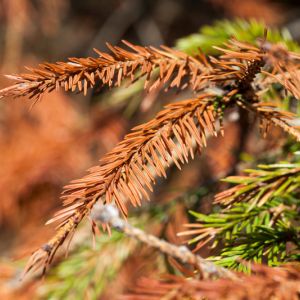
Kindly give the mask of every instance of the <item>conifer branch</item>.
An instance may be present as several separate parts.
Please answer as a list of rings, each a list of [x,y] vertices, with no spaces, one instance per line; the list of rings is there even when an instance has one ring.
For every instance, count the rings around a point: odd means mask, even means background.
[[[241,270],[248,270],[239,260],[243,260],[259,262],[265,261],[270,265],[277,265],[282,262],[299,260],[299,230],[298,223],[300,168],[299,163],[283,163],[271,165],[260,165],[258,170],[246,170],[251,176],[230,176],[223,181],[239,184],[215,196],[215,203],[225,205],[219,212],[206,215],[195,212],[190,212],[197,218],[197,223],[187,224],[188,230],[178,235],[191,235],[195,236],[188,242],[197,244],[195,251],[201,248],[209,242],[213,240],[212,248],[216,248],[219,243],[223,245],[219,255],[210,258],[219,265]]]
[[[300,130],[289,123],[297,116],[291,112],[285,111],[280,111],[274,103],[270,102],[264,102],[250,103],[241,99],[236,101],[238,105],[247,110],[254,113],[259,117],[260,121],[260,129],[263,137],[266,137],[269,129],[270,129],[270,125],[278,126],[291,136],[295,138],[298,141],[300,141]]]
[[[290,163],[287,164],[283,163],[282,164],[266,165],[260,165],[260,169],[256,170],[248,170],[249,176],[233,176],[226,178],[226,182],[237,183],[241,183],[225,191],[220,193],[215,196],[215,202],[228,206],[238,202],[248,202],[253,205],[261,206],[263,205],[274,196],[283,196],[286,192],[290,193],[299,188],[300,172],[300,167],[299,163],[292,164]]]
[[[81,221],[90,211],[96,202],[101,199],[103,203],[115,203],[125,217],[127,213],[126,201],[129,200],[135,206],[140,206],[143,197],[149,200],[147,189],[151,191],[156,177],[166,176],[165,168],[173,161],[179,169],[184,162],[194,157],[194,142],[198,147],[199,151],[206,146],[206,134],[209,133],[216,136],[217,132],[215,121],[216,112],[213,104],[215,97],[206,93],[196,99],[186,100],[169,105],[152,120],[133,129],[133,132],[125,136],[124,140],[105,156],[100,162],[100,166],[92,168],[89,175],[68,185],[63,193],[64,203],[67,207],[58,212],[48,223],[60,221],[56,235],[34,254],[28,265],[27,272],[34,265],[44,264],[45,268],[52,260],[57,249],[76,228]]]
[[[299,260],[299,236],[298,229],[288,220],[292,218],[297,220],[297,212],[295,211],[298,207],[295,201],[289,201],[288,197],[281,197],[279,198],[273,198],[261,206],[248,203],[235,203],[229,208],[225,208],[217,213],[213,213],[208,216],[200,213],[191,212],[197,218],[197,223],[187,224],[188,230],[180,233],[181,236],[191,235],[195,236],[188,243],[198,243],[193,251],[197,251],[213,240],[212,249],[219,249],[216,247],[222,245],[222,249],[218,251],[218,254],[209,258],[218,265],[240,271],[248,271],[248,267],[240,261],[252,261],[261,263],[264,261],[270,265],[277,265],[287,261],[295,261]]]
[[[38,68],[27,68],[31,73],[16,75],[8,75],[7,77],[18,82],[14,85],[0,90],[0,97],[16,96],[14,97],[27,96],[38,100],[43,93],[52,91],[61,88],[67,91],[77,91],[87,93],[88,88],[95,87],[98,82],[102,86],[106,85],[110,87],[120,86],[122,81],[127,78],[133,82],[143,76],[146,76],[145,87],[149,89],[155,88],[163,84],[168,87],[184,88],[189,84],[192,89],[197,90],[201,89],[208,82],[204,75],[209,74],[211,67],[208,62],[204,57],[197,59],[179,51],[163,46],[159,49],[152,47],[141,47],[123,40],[123,43],[131,50],[126,50],[117,46],[113,46],[107,43],[107,47],[111,50],[111,55],[94,49],[99,56],[95,58],[91,57],[85,58],[70,58],[68,62],[46,63],[40,64]],[[159,75],[155,76],[155,69],[158,69]],[[154,78],[154,82],[149,82]]]
[[[77,58],[70,58],[68,62],[46,63],[40,64],[38,68],[26,68],[32,73],[6,76],[18,83],[0,90],[0,97],[7,97],[12,96],[16,97],[25,96],[38,100],[43,93],[52,91],[61,88],[67,91],[76,91],[87,93],[88,88],[95,87],[98,83],[102,86],[119,86],[124,79],[128,78],[132,82],[146,75],[145,88],[150,89],[164,85],[168,87],[176,87],[182,89],[188,86],[193,90],[198,91],[210,87],[212,82],[220,83],[224,86],[230,84],[236,85],[231,81],[236,81],[238,89],[244,89],[250,86],[256,74],[260,73],[261,69],[266,63],[269,67],[269,71],[262,71],[269,76],[273,76],[276,80],[278,73],[281,77],[286,73],[282,63],[278,62],[273,45],[266,47],[264,42],[258,47],[232,39],[223,48],[216,47],[222,54],[219,59],[214,57],[206,57],[202,54],[195,57],[190,56],[180,51],[163,46],[159,49],[152,47],[143,47],[132,44],[126,41],[122,42],[131,49],[129,50],[107,44],[112,54],[103,53],[95,49],[99,57]],[[294,94],[298,95],[297,88],[298,76],[289,75],[289,78],[281,79],[281,83]],[[289,66],[294,65],[293,70],[299,70],[299,55],[286,51],[280,61],[290,61]]]
[[[267,76],[265,80],[269,78],[274,82],[279,83],[297,99],[300,100],[300,94],[299,90],[300,76],[299,72],[300,70],[300,54],[298,53],[288,51],[283,45],[273,45],[269,43],[264,43],[263,48],[266,51],[267,55],[265,59],[267,64],[269,68],[268,68],[261,73]]]
[[[63,195],[66,205],[83,200],[86,203],[93,199],[96,201],[105,195],[105,202],[110,203],[114,199],[117,205],[124,215],[127,216],[127,210],[124,204],[124,198],[129,200],[135,207],[140,205],[140,199],[144,197],[149,200],[147,189],[152,191],[152,186],[155,182],[155,177],[166,177],[165,168],[169,166],[173,161],[179,169],[181,164],[188,161],[190,155],[194,159],[193,143],[196,142],[199,151],[206,146],[206,134],[209,133],[217,137],[216,120],[216,113],[214,105],[214,96],[209,94],[204,94],[195,99],[186,100],[166,106],[154,119],[149,122],[133,128],[133,132],[125,136],[123,141],[101,159],[100,166],[90,170],[90,174],[82,179],[73,182],[65,188]]]

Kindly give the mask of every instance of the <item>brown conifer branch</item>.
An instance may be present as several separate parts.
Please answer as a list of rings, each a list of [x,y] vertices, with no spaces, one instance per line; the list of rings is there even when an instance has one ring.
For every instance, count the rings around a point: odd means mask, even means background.
[[[141,198],[149,198],[147,190],[151,191],[156,177],[166,176],[166,169],[173,161],[179,169],[184,162],[188,162],[189,157],[194,157],[194,142],[198,147],[199,152],[206,144],[206,133],[217,135],[215,120],[216,112],[213,104],[215,96],[208,94],[204,94],[195,99],[186,100],[169,105],[150,121],[134,128],[132,133],[126,135],[123,141],[101,159],[100,165],[91,169],[89,175],[68,185],[63,193],[64,203],[67,207],[58,212],[48,223],[60,221],[56,235],[40,249],[34,253],[26,268],[26,272],[36,265],[44,264],[45,268],[50,263],[57,249],[76,228],[81,221],[90,211],[96,202],[101,199],[103,203],[115,203],[125,217],[127,213],[126,201],[129,200],[135,206],[141,205]]]
[[[275,82],[279,83],[297,99],[300,100],[299,83],[300,85],[300,54],[293,52],[287,50],[283,45],[279,44],[274,45],[266,42],[264,42],[261,47],[266,53],[265,57],[265,61],[268,68],[267,68],[261,72],[268,77],[260,82],[263,85],[269,86],[271,82]]]
[[[91,57],[85,58],[69,58],[69,62],[46,63],[40,64],[38,68],[27,68],[31,73],[16,75],[9,75],[8,78],[17,81],[17,83],[9,87],[0,90],[0,97],[16,96],[14,97],[26,96],[37,99],[44,93],[62,88],[66,91],[76,91],[87,93],[87,89],[95,86],[99,81],[100,85],[106,85],[110,87],[119,86],[124,79],[128,78],[132,82],[143,76],[146,76],[145,88],[154,88],[160,86],[162,82],[165,86],[181,88],[190,84],[191,88],[195,90],[201,89],[208,82],[204,75],[210,73],[211,67],[207,60],[203,58],[196,59],[182,52],[163,46],[159,49],[152,47],[141,47],[123,40],[123,43],[131,50],[126,50],[119,47],[106,44],[111,51],[111,55],[94,49],[99,56],[95,58]],[[155,68],[159,70],[158,74],[156,79],[154,72]],[[151,78],[156,80],[150,85],[149,83]],[[201,74],[201,80],[198,79]]]
[[[265,63],[264,60],[265,55],[264,51],[260,48],[254,46],[247,43],[243,43],[233,38],[226,44],[224,48],[218,47],[214,47],[223,53],[218,60],[211,58],[211,59],[216,65],[214,72],[209,78],[214,81],[222,81],[230,79],[234,80],[233,85],[240,90],[240,92],[244,91],[248,88],[250,88],[251,84],[254,80],[255,76],[260,72]]]
[[[258,47],[232,39],[223,48],[215,47],[223,53],[218,59],[213,57],[207,58],[202,54],[196,58],[179,51],[163,46],[159,49],[152,47],[142,47],[123,41],[130,50],[107,44],[112,54],[103,53],[95,49],[99,57],[77,58],[70,58],[68,62],[46,63],[40,64],[38,68],[27,68],[31,73],[16,75],[8,75],[7,77],[18,82],[16,84],[0,90],[0,97],[18,96],[28,96],[37,100],[44,93],[61,88],[68,92],[77,90],[86,94],[88,88],[93,87],[98,83],[111,87],[120,85],[122,81],[127,78],[133,82],[142,76],[146,76],[145,88],[151,89],[163,85],[170,87],[184,88],[189,85],[191,89],[198,91],[211,85],[210,81],[215,82],[224,86],[230,84],[242,90],[248,89],[263,66],[267,64],[268,70],[261,71],[267,76],[280,83],[296,97],[300,98],[298,88],[299,78],[300,58],[299,54],[290,52],[279,46],[264,42]]]
[[[197,91],[210,86],[210,82],[216,82],[222,85],[235,84],[240,88],[250,85],[265,60],[265,52],[260,48],[232,39],[222,48],[217,48],[224,54],[218,59],[213,57],[207,58],[202,54],[196,58],[179,51],[163,46],[159,49],[152,47],[141,47],[124,41],[125,45],[129,47],[130,51],[107,44],[112,54],[105,53],[95,50],[99,57],[77,58],[70,58],[68,62],[46,63],[40,64],[38,68],[26,68],[32,73],[6,76],[18,83],[0,90],[0,97],[18,96],[28,96],[37,100],[43,93],[62,88],[66,91],[83,91],[85,95],[88,88],[95,86],[97,82],[110,87],[119,86],[124,79],[129,78],[132,82],[142,76],[146,76],[145,88],[151,89],[160,86],[183,88],[189,85],[191,89]],[[153,70],[158,70],[157,74]]]
[[[197,143],[199,150],[206,146],[206,134],[208,132],[216,136],[217,132],[215,125],[215,117],[216,113],[213,104],[214,96],[209,94],[203,94],[197,98],[183,101],[168,105],[153,119],[149,122],[136,127],[110,152],[103,157],[100,161],[100,166],[92,168],[89,175],[81,179],[77,180],[66,186],[63,196],[66,205],[79,205],[83,200],[85,204],[93,200],[97,200],[105,196],[105,202],[109,203],[114,200],[119,208],[126,217],[128,211],[124,205],[125,199],[129,199],[134,206],[139,206],[142,198],[149,199],[147,189],[152,191],[152,185],[155,184],[155,177],[166,177],[166,169],[172,160],[179,169],[184,162],[188,162],[189,156],[194,157],[193,141]],[[63,211],[55,220],[59,218],[65,218],[64,214],[71,214],[71,211]]]
[[[297,99],[300,100],[300,93],[299,89],[300,83],[300,64],[294,66],[288,65],[284,67],[286,68],[278,68],[279,72],[275,74],[265,71],[261,72],[265,75],[267,75],[267,77],[265,80],[269,86],[272,83],[279,83]],[[272,80],[267,80],[270,79]]]
[[[260,128],[263,135],[265,138],[271,125],[277,126],[284,130],[287,133],[293,137],[300,142],[300,130],[288,123],[296,117],[293,113],[285,111],[280,111],[277,106],[272,103],[266,103],[261,102],[255,103],[249,103],[245,101],[238,100],[237,103],[238,105],[247,110],[255,113],[260,119]]]

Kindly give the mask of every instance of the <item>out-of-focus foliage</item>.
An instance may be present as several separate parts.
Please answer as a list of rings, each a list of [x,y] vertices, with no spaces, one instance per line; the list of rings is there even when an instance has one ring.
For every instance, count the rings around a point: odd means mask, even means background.
[[[245,20],[238,19],[234,21],[224,20],[215,22],[212,26],[203,26],[199,31],[199,33],[195,33],[186,37],[179,39],[176,44],[176,47],[180,50],[184,51],[189,54],[196,54],[199,50],[199,49],[206,53],[216,54],[218,52],[214,48],[214,46],[222,46],[229,38],[233,36],[238,40],[253,43],[258,39],[262,37],[267,26],[264,22],[260,22],[256,20],[245,21]],[[293,41],[289,32],[285,29],[280,30],[274,28],[268,29],[268,41],[276,43],[284,43],[290,51],[295,51],[299,50],[299,45]]]
[[[47,279],[47,283],[40,288],[39,293],[47,298],[52,300],[59,299],[97,299],[109,282],[113,281],[117,273],[136,245],[135,241],[128,239],[121,233],[114,231],[111,236],[104,234],[96,238],[96,242],[95,246],[92,250],[90,244],[82,246],[66,260],[60,263],[57,267],[53,269],[51,273]]]

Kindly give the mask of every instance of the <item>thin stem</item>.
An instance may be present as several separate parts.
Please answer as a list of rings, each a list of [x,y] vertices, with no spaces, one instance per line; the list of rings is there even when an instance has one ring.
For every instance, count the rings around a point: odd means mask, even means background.
[[[91,216],[94,221],[98,221],[106,224],[117,230],[122,232],[128,236],[133,238],[149,246],[157,249],[163,253],[178,259],[183,263],[187,263],[196,266],[201,272],[202,278],[206,279],[209,278],[227,278],[236,279],[236,275],[228,270],[217,266],[198,255],[193,254],[186,246],[177,246],[154,236],[146,233],[142,230],[132,226],[122,218],[120,218],[118,210],[114,205],[110,204],[104,205],[97,203],[93,208],[91,212]]]

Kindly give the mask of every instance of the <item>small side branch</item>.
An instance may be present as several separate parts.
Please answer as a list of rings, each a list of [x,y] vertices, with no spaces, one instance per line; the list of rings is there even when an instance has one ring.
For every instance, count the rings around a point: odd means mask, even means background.
[[[261,130],[264,137],[265,137],[271,124],[280,127],[284,131],[294,138],[299,142],[300,140],[300,130],[289,123],[294,120],[296,116],[292,113],[285,111],[280,111],[277,106],[272,103],[260,102],[261,103],[252,104],[243,100],[238,100],[237,103],[241,108],[245,109],[254,113],[260,118],[261,122]]]
[[[105,205],[98,203],[93,207],[91,214],[91,218],[96,221],[106,224],[117,230],[122,232],[128,236],[134,238],[139,241],[164,253],[178,259],[183,263],[187,263],[196,266],[201,272],[202,278],[206,279],[209,278],[225,278],[236,279],[236,276],[231,272],[226,269],[219,267],[199,256],[194,254],[185,246],[177,246],[154,236],[146,233],[142,230],[134,227],[124,220],[120,218],[118,210],[113,204]]]

